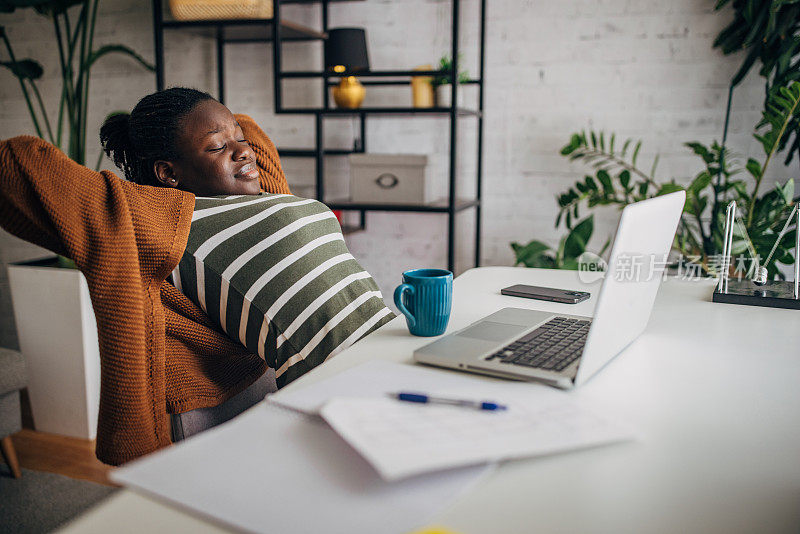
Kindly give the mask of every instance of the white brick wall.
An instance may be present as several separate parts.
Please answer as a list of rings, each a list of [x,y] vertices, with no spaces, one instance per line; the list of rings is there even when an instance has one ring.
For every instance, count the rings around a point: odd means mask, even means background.
[[[732,16],[713,12],[712,0],[488,0],[484,156],[483,265],[509,265],[514,261],[508,242],[538,238],[555,243],[559,235],[552,226],[557,212],[554,196],[586,172],[583,166],[569,163],[557,153],[572,132],[588,127],[616,132],[619,138],[632,137],[644,140],[640,161],[649,162],[656,152],[661,153],[660,176],[687,180],[700,170],[700,161],[681,145],[693,139],[708,143],[721,136],[728,83],[742,57],[725,57],[710,47],[714,38]],[[331,26],[366,26],[371,64],[374,69],[403,69],[436,61],[449,50],[450,0],[370,0],[330,6]],[[375,277],[388,299],[405,268],[446,265],[446,216],[424,214],[369,213],[366,231],[348,238],[352,252]],[[254,116],[280,147],[304,147],[313,143],[313,118],[274,115],[270,46],[262,44],[230,45],[226,56],[229,108]],[[155,89],[154,77],[126,58],[108,56],[98,63],[92,78],[89,124],[89,162],[100,152],[96,137],[102,119],[113,110],[130,110],[141,97]],[[435,177],[444,188],[448,142],[447,119],[369,117],[366,147],[373,152],[430,153]],[[167,30],[167,85],[191,85],[216,93],[214,41],[187,31]],[[44,96],[50,106],[57,105],[57,58],[50,24],[29,9],[0,17],[20,58],[31,56],[45,64]],[[100,5],[96,43],[122,42],[153,59],[150,3],[133,0],[105,0]],[[750,131],[759,118],[763,95],[761,80],[753,75],[735,93],[729,145],[739,153],[760,156]],[[16,81],[6,71],[0,72],[0,138],[33,131]],[[467,70],[477,75],[477,0],[462,1],[462,43]],[[287,44],[284,59],[287,68],[314,69],[320,64],[320,44]],[[475,120],[462,118],[459,165],[474,172]],[[318,86],[305,81],[286,84],[287,105],[319,104]],[[334,118],[325,122],[327,146],[351,146],[352,122]],[[288,181],[299,191],[314,181],[311,161],[285,160]],[[471,213],[460,217],[459,272],[470,264],[472,253]],[[367,106],[410,101],[410,89],[368,89]],[[346,194],[348,172],[343,158],[328,159],[331,193]],[[286,5],[283,16],[299,23],[318,26],[319,7]],[[596,235],[598,244],[610,233],[617,216],[611,211],[602,213]],[[474,191],[474,182],[465,176],[458,190]],[[774,167],[775,179],[785,180],[787,170]],[[10,344],[6,320],[0,344]],[[5,236],[0,246],[20,248]],[[3,298],[0,317],[10,316]]]

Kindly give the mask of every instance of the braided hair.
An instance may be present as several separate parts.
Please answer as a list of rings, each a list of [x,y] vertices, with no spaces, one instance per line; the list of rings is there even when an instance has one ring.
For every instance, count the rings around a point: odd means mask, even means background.
[[[214,99],[208,93],[184,87],[174,87],[151,94],[141,99],[130,113],[117,113],[108,117],[100,129],[100,141],[104,151],[124,173],[126,178],[138,184],[162,186],[155,173],[154,165],[157,160],[174,161],[179,157],[176,145],[180,120],[193,110],[198,103]]]

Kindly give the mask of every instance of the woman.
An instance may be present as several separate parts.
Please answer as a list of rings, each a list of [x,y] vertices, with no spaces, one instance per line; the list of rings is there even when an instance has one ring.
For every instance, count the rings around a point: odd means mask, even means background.
[[[237,230],[255,216],[273,234],[283,226],[300,227],[291,219],[300,210],[315,207],[320,224],[305,225],[251,257],[255,266],[284,261],[279,257],[297,241],[313,245],[316,239],[327,240],[337,258],[346,255],[334,249],[344,245],[336,236],[311,239],[315,233],[331,234],[330,222],[321,204],[291,197],[274,145],[248,116],[234,115],[204,92],[175,87],[143,98],[131,113],[111,117],[100,130],[103,147],[129,180],[122,180],[109,171],[95,172],[73,162],[55,147],[37,138],[23,136],[0,142],[0,224],[15,235],[73,259],[87,280],[97,321],[101,355],[101,394],[96,453],[103,462],[119,464],[171,443],[169,414],[216,406],[247,388],[271,366],[294,378],[341,347],[388,321],[392,314],[369,312],[378,317],[367,329],[348,324],[352,334],[326,344],[299,347],[296,338],[302,336],[314,317],[287,322],[291,310],[303,309],[302,299],[312,296],[313,282],[298,289],[287,299],[282,291],[296,273],[287,270],[261,287],[258,295],[241,295],[240,306],[257,308],[237,321],[243,336],[223,333],[235,314],[228,311],[227,318],[219,313],[225,302],[237,303],[235,296],[210,307],[201,274],[215,275],[203,261],[217,262],[217,256],[253,241],[254,235],[238,234],[199,259],[202,243],[193,243],[193,238],[218,241],[233,217],[245,217],[233,225]],[[183,283],[183,293],[165,279],[173,272],[176,284],[194,272],[196,291]],[[245,268],[228,280],[234,294],[248,273]],[[265,306],[278,307],[283,316],[257,315]],[[347,271],[328,270],[326,276],[342,276]],[[311,280],[320,287],[330,282],[325,278]],[[231,197],[201,198],[194,195],[235,195]],[[353,268],[350,259],[336,266]],[[374,284],[368,276],[359,280]]]

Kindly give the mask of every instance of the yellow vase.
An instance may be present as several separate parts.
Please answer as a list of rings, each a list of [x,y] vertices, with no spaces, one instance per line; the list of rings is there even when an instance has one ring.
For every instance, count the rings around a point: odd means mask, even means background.
[[[364,86],[357,80],[355,76],[348,76],[341,79],[339,85],[333,88],[333,98],[338,108],[355,109],[360,107],[365,97],[366,91]]]
[[[412,100],[412,105],[416,108],[429,108],[434,107],[434,90],[431,83],[433,76],[414,76],[411,78]],[[432,71],[433,69],[432,65],[422,65],[413,70]]]

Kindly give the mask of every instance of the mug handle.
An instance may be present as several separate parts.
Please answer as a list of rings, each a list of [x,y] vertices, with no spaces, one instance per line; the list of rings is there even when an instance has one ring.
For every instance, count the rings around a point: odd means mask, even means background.
[[[402,295],[404,291],[409,291],[411,296],[413,296],[415,291],[413,286],[403,283],[396,288],[394,292],[394,302],[397,307],[406,317],[409,323],[409,328],[413,328],[416,324],[416,319],[402,303]]]

